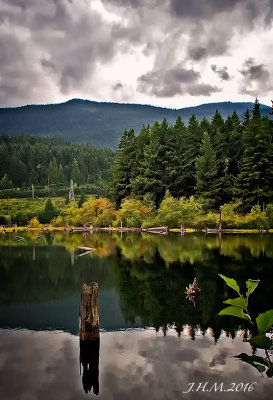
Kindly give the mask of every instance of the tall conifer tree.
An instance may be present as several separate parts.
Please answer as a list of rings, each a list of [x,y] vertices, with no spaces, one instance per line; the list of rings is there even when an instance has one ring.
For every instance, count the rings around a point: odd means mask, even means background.
[[[218,203],[219,199],[219,194],[220,188],[218,176],[218,165],[215,152],[212,146],[209,136],[207,132],[204,133],[200,151],[201,155],[196,159],[196,194],[202,199],[204,203],[208,208],[212,208]]]
[[[132,173],[135,163],[136,152],[135,145],[135,137],[134,130],[130,129],[129,131],[125,130],[121,138],[118,148],[115,160],[114,160],[112,180],[110,189],[110,193],[112,197],[119,207],[122,199],[123,199],[131,194],[131,183]]]
[[[251,119],[243,133],[243,138],[244,150],[242,164],[240,173],[236,182],[236,187],[234,191],[236,197],[242,198],[247,207],[254,205],[264,206],[270,199],[272,188],[270,188],[271,174],[271,169],[270,160],[272,152],[272,137],[270,133],[270,124],[268,118],[261,117],[260,108],[260,104],[256,98],[254,105]]]

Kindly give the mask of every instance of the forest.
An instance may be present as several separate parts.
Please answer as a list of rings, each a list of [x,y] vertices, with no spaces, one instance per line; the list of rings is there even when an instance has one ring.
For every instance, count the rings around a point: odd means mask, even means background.
[[[2,194],[15,185],[17,193],[28,184],[43,185],[48,199],[29,198],[21,200],[14,198],[0,201],[0,216],[1,224],[27,224],[36,229],[43,223],[50,223],[55,227],[91,225],[98,227],[136,227],[167,226],[175,229],[182,225],[189,228],[218,227],[221,210],[222,228],[250,229],[273,228],[273,124],[269,116],[261,116],[259,102],[256,98],[252,112],[247,111],[241,120],[235,111],[224,120],[218,110],[210,121],[204,118],[199,122],[195,115],[190,116],[187,126],[179,116],[173,126],[164,119],[161,123],[155,122],[151,127],[143,125],[137,136],[133,129],[125,130],[115,153],[109,149],[80,144],[69,144],[60,140],[27,136],[9,137],[5,135],[0,136],[1,177],[0,184]],[[73,179],[79,190],[75,201],[68,201],[68,179]],[[52,200],[48,188],[63,188],[65,196]],[[94,193],[89,189],[93,183]]]
[[[260,206],[264,211],[267,204],[271,203],[273,199],[273,140],[273,125],[269,117],[260,115],[260,102],[256,99],[251,113],[247,110],[241,121],[235,111],[224,120],[217,110],[211,121],[205,118],[199,122],[194,114],[190,117],[187,127],[179,116],[174,125],[169,125],[165,118],[161,124],[156,122],[150,127],[144,125],[136,137],[133,130],[125,130],[121,138],[114,162],[110,193],[118,207],[126,197],[136,197],[151,205],[159,206],[167,191],[176,198],[196,196],[206,211],[219,209],[220,206],[233,201],[240,201],[242,211],[248,211],[255,205]]]
[[[54,194],[54,190],[59,194],[67,193],[70,179],[73,179],[75,186],[83,186],[88,192],[92,189],[91,193],[98,193],[101,186],[105,186],[104,182],[109,178],[109,169],[113,162],[114,156],[114,151],[107,148],[101,148],[86,144],[72,144],[58,139],[50,138],[44,138],[26,135],[21,135],[12,137],[2,134],[0,138],[0,188],[1,194],[5,197],[21,197],[20,193],[24,194],[28,188],[30,194],[32,184],[34,185],[36,193],[42,195]],[[65,189],[60,193],[62,187]]]

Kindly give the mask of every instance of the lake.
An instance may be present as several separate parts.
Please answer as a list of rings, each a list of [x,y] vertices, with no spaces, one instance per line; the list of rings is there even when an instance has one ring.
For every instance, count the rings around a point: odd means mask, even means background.
[[[117,233],[99,232],[92,234],[45,233],[40,239],[36,239],[37,232],[19,233],[24,239],[17,242],[15,233],[0,234],[0,400],[19,399],[25,400],[40,399],[85,399],[86,395],[106,399],[217,399],[271,399],[273,394],[272,380],[259,374],[257,370],[233,356],[243,352],[251,354],[251,347],[245,340],[250,333],[248,323],[232,317],[218,316],[225,299],[235,296],[218,275],[222,274],[236,279],[243,289],[248,278],[262,280],[250,300],[250,308],[253,316],[273,308],[272,292],[273,288],[273,236],[252,234],[226,234],[221,237],[214,235],[172,233],[166,236],[146,233]],[[78,320],[81,286],[96,281],[99,285],[100,343],[97,349],[80,348],[78,333]],[[193,302],[186,298],[185,289],[196,278],[201,290],[200,298]],[[92,253],[82,256],[78,253],[77,246],[87,246],[97,249]],[[87,358],[89,367],[83,363]]]

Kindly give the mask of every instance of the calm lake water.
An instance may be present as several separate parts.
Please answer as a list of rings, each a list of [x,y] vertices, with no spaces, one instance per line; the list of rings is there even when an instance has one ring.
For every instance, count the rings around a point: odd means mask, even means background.
[[[242,288],[248,278],[262,280],[249,304],[253,315],[273,308],[273,235],[236,235],[210,236],[191,234],[182,237],[178,234],[161,235],[151,234],[127,233],[64,234],[60,232],[44,234],[40,240],[36,240],[37,232],[22,233],[24,240],[17,242],[14,234],[0,235],[0,400],[19,399],[26,400],[41,399],[85,399],[86,395],[106,399],[232,399],[271,399],[273,395],[272,380],[262,376],[252,367],[233,357],[242,352],[251,353],[251,347],[245,340],[249,326],[240,320],[216,315],[224,306],[222,301],[234,295],[218,276],[219,273],[235,278]],[[80,348],[78,333],[78,313],[82,284],[97,281],[99,285],[99,305],[101,336],[99,349]],[[195,276],[202,291],[199,300],[194,304],[185,297],[185,287],[192,283]],[[95,252],[81,257],[76,248],[82,245],[96,248]],[[91,363],[91,369],[85,368],[84,359]],[[247,383],[252,384],[254,390],[248,391]],[[197,385],[208,383],[204,390]]]

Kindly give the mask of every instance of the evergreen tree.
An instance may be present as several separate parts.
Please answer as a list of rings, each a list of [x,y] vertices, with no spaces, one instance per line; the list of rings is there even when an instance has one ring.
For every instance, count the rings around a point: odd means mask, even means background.
[[[138,177],[143,175],[145,171],[143,168],[143,163],[145,163],[144,148],[149,144],[150,136],[150,128],[143,125],[139,133],[135,139],[135,151],[136,149],[135,161],[132,166],[131,181],[130,180],[131,186],[131,193],[135,196],[140,196],[144,194],[143,188],[142,184],[139,184]]]
[[[82,192],[80,198],[78,202],[78,208],[81,208],[83,204],[86,200],[86,196],[84,192]]]
[[[261,117],[260,110],[260,104],[256,98],[254,105],[251,119],[247,127],[243,133],[243,138],[244,150],[241,170],[236,182],[236,186],[234,191],[236,198],[242,198],[246,206],[249,207],[253,205],[264,205],[271,197],[271,191],[270,184],[272,175],[271,170],[270,159],[272,155],[272,137],[270,133],[270,124],[268,119]]]
[[[12,187],[12,185],[13,185],[11,180],[9,179],[7,174],[5,174],[0,180],[0,190],[8,189]]]
[[[139,190],[137,193],[143,195],[149,192],[157,207],[164,196],[167,184],[166,185],[165,168],[165,156],[167,148],[166,142],[169,129],[166,119],[164,119],[161,125],[156,121],[151,128],[149,138],[149,143],[144,148],[144,158],[140,163],[140,170],[142,174],[136,177],[133,182],[134,191]]]
[[[114,162],[113,168],[112,179],[110,190],[111,196],[118,206],[121,204],[122,199],[130,195],[132,187],[131,182],[132,174],[135,164],[136,155],[135,142],[135,137],[134,130],[130,129],[129,131],[125,130],[121,138],[116,155]]]
[[[215,152],[212,146],[208,133],[204,133],[200,151],[201,155],[196,159],[196,193],[202,200],[209,209],[219,202],[219,180],[217,176],[218,172],[217,169],[218,165]]]
[[[55,207],[51,199],[49,197],[46,202],[44,208],[44,209],[39,219],[43,223],[49,223],[57,214]]]
[[[83,177],[80,171],[77,159],[75,157],[72,163],[71,178],[73,181],[75,183],[79,185],[80,184],[83,182]],[[58,178],[59,176],[59,169],[58,171]]]
[[[184,144],[184,148],[181,156],[182,168],[182,175],[183,195],[188,197],[194,194],[196,183],[195,164],[196,158],[199,154],[200,150],[200,146],[202,138],[202,134],[199,123],[194,113],[188,121],[187,131]]]
[[[166,148],[164,164],[165,164],[165,173],[166,187],[170,192],[173,196],[178,197],[182,196],[184,192],[183,177],[183,161],[184,144],[186,137],[186,126],[179,115],[174,126],[170,126],[166,142]]]

